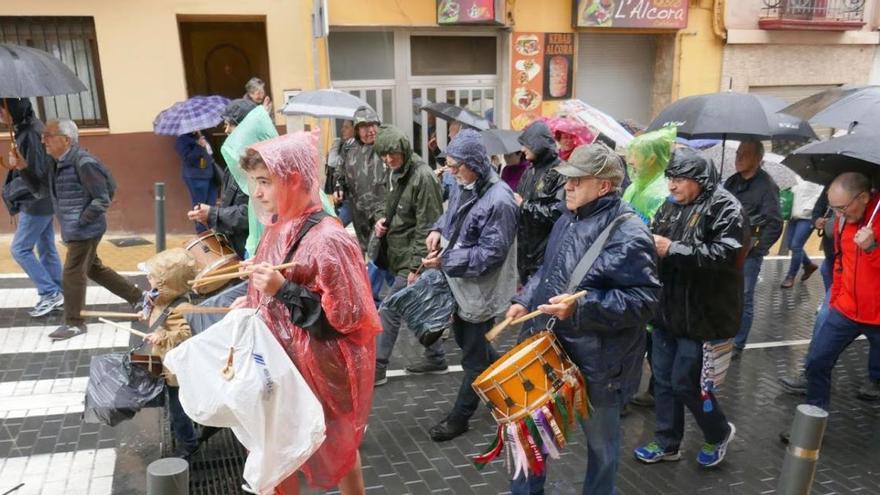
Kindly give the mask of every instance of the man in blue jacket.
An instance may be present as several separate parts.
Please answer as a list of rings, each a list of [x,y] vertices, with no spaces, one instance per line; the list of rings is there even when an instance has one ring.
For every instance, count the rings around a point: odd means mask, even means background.
[[[438,268],[445,274],[458,307],[453,320],[452,330],[456,342],[462,350],[463,378],[453,409],[441,422],[430,429],[430,436],[435,441],[451,440],[468,430],[468,421],[479,405],[479,399],[471,386],[473,380],[499,356],[484,337],[491,328],[495,317],[503,313],[516,288],[516,252],[515,241],[518,210],[511,189],[498,176],[492,167],[480,134],[472,129],[464,129],[456,135],[447,148],[446,165],[457,181],[458,187],[453,188],[446,211],[435,223],[426,241],[428,257],[422,261],[425,268]]]
[[[620,185],[624,177],[623,163],[608,146],[596,143],[575,148],[568,162],[555,169],[565,178],[565,209],[551,231],[542,264],[513,302],[507,313],[507,318],[518,318],[534,308],[546,313],[523,327],[522,339],[548,326],[552,316],[555,322],[552,328],[562,346],[586,378],[592,410],[589,419],[582,424],[587,438],[588,458],[583,494],[615,494],[615,480],[619,459],[621,410],[638,388],[645,345],[645,325],[652,316],[659,300],[660,290],[654,244],[647,226],[621,198]],[[515,478],[511,486],[512,494],[543,494],[545,475]],[[575,268],[606,229],[610,229],[601,251],[582,277],[574,274]],[[588,294],[576,302],[567,304],[560,301],[568,295],[586,289]]]

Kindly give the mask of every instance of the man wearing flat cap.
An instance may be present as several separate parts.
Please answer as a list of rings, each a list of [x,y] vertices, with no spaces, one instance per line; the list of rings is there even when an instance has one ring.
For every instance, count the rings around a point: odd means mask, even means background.
[[[615,494],[615,481],[619,458],[621,409],[638,388],[645,345],[645,326],[657,306],[661,288],[657,273],[657,259],[653,240],[647,226],[621,198],[620,185],[624,177],[623,164],[614,151],[602,144],[595,143],[576,148],[567,162],[554,169],[565,178],[565,203],[562,215],[555,223],[550,234],[543,262],[519,295],[515,296],[506,317],[516,318],[536,309],[545,314],[524,325],[520,339],[550,327],[562,346],[580,370],[585,379],[592,408],[588,419],[582,423],[587,440],[587,470],[582,493],[599,494]],[[546,472],[542,475],[519,476],[512,482],[511,490],[514,495],[543,493]],[[586,296],[570,303],[562,302],[566,295],[587,290]]]

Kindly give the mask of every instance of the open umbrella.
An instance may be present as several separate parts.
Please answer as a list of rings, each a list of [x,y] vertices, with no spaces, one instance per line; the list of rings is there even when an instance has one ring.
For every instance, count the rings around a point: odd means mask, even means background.
[[[488,155],[496,155],[513,153],[521,150],[522,146],[518,143],[518,138],[521,134],[521,131],[497,129],[489,129],[480,132]]]
[[[823,185],[828,184],[838,175],[845,172],[859,172],[873,179],[875,184],[880,183],[880,149],[877,145],[880,140],[880,132],[856,133],[841,136],[824,141],[808,144],[796,150],[784,159],[782,163],[792,169],[805,180]]]
[[[205,129],[213,128],[222,122],[221,113],[230,101],[227,97],[216,95],[210,96],[195,96],[181,102],[176,103],[171,107],[160,112],[154,120],[153,125],[155,134],[164,135],[178,136]]]
[[[487,130],[491,128],[491,123],[487,120],[461,107],[444,102],[437,102],[422,106],[422,110],[431,114],[440,119],[448,121],[458,121],[465,125],[478,130]]]
[[[880,86],[841,86],[817,93],[796,102],[780,110],[779,113],[785,114],[809,120],[814,123],[838,129],[855,130],[856,126],[863,128],[867,127],[874,130],[880,130]]]
[[[609,115],[586,103],[580,100],[575,99],[562,102],[558,115],[565,116],[575,119],[604,135],[614,141],[617,148],[620,149],[625,148],[633,138],[633,135],[624,128],[619,122]]]
[[[771,96],[727,91],[686,97],[676,101],[663,109],[646,130],[652,131],[668,125],[676,125],[678,136],[690,139],[721,139],[723,143],[728,139],[740,140],[755,139],[761,140],[778,138],[807,140],[818,139],[809,124],[801,118],[776,113],[787,105],[784,100]],[[722,145],[722,165],[725,149]]]
[[[289,99],[281,112],[285,115],[305,115],[317,118],[334,118],[351,120],[359,106],[370,106],[357,96],[343,91],[332,89],[320,89],[303,92]]]
[[[735,173],[735,154],[739,141],[729,141],[725,143],[726,149],[723,153],[720,141],[713,141],[717,144],[701,150],[701,154],[705,157],[711,159],[720,172],[722,183]],[[761,167],[764,171],[768,173],[780,189],[792,188],[797,182],[797,174],[791,169],[781,164],[784,156],[769,151],[764,154]],[[693,146],[694,141],[690,141],[689,145]],[[722,154],[724,158],[722,163]]]

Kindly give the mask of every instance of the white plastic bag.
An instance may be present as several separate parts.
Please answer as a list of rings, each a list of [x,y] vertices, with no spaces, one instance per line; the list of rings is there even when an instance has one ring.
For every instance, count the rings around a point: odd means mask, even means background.
[[[180,387],[180,402],[187,415],[195,421],[208,426],[229,427],[249,453],[244,469],[243,477],[250,487],[260,494],[271,494],[276,486],[298,469],[318,449],[325,437],[324,413],[321,405],[288,356],[254,309],[239,309],[232,311],[219,322],[169,352],[162,362],[177,376]],[[223,370],[227,363],[231,349],[233,374],[230,379],[224,378]]]

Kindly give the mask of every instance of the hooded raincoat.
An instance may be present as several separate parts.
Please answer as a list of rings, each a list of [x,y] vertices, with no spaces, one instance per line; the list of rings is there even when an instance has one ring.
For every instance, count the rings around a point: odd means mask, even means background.
[[[660,279],[663,284],[662,303],[653,323],[672,336],[704,341],[735,337],[740,326],[743,302],[743,266],[748,247],[747,221],[739,201],[720,185],[717,171],[712,163],[692,149],[679,149],[674,152],[666,171],[666,177],[685,177],[697,181],[702,189],[700,195],[690,204],[682,205],[671,200],[664,203],[656,214],[652,224],[652,233],[668,238],[672,241],[667,254],[660,262]]]
[[[522,198],[517,233],[518,244],[517,265],[521,283],[525,284],[529,277],[537,271],[543,261],[548,238],[554,224],[561,214],[560,204],[564,196],[564,177],[553,169],[560,163],[556,145],[550,130],[544,122],[538,121],[528,126],[517,140],[537,156],[519,182],[517,192]]]
[[[227,164],[227,168],[241,191],[250,196],[250,190],[246,173],[240,167],[239,160],[248,146],[278,136],[277,129],[263,106],[258,106],[252,110],[246,116],[226,139],[221,148],[222,155]],[[263,231],[263,227],[257,217],[253,201],[248,201],[248,235],[245,244],[246,251],[251,255],[255,253]]]
[[[13,202],[13,210],[10,215],[15,215],[19,210],[34,216],[49,216],[53,214],[53,207],[51,199],[47,196],[41,197],[25,191],[27,182],[21,175],[30,174],[36,182],[47,182],[52,159],[47,153],[41,141],[44,125],[34,114],[30,100],[26,99],[8,98],[6,102],[13,121],[13,132],[17,149],[28,165],[25,171],[10,170],[7,174],[4,184],[11,190],[21,191]],[[17,180],[18,187],[9,184]]]
[[[342,477],[352,469],[368,418],[372,400],[375,360],[375,338],[381,327],[368,280],[362,254],[355,241],[334,218],[323,218],[302,239],[290,260],[296,265],[281,272],[287,281],[273,298],[250,286],[247,297],[248,307],[259,307],[259,313],[287,353],[323,406],[327,433],[325,441],[301,469],[310,485],[324,490],[337,485]],[[278,183],[278,213],[266,228],[253,262],[282,263],[310,215],[321,210],[319,196],[317,134],[298,132],[253,145],[252,149],[259,153]],[[288,184],[293,172],[303,177],[307,191],[293,191]],[[303,193],[311,196],[305,207],[299,206]],[[288,482],[299,482],[293,476]]]
[[[363,124],[378,123],[378,118],[372,110],[360,108],[355,116],[355,137],[346,143],[343,151],[344,159],[340,170],[337,170],[338,178],[346,198],[348,198],[352,214],[352,221],[361,249],[365,250],[375,223],[384,215],[385,199],[387,192],[387,171],[379,156],[374,150],[374,146],[361,142],[356,128]]]
[[[565,117],[553,117],[543,119],[550,129],[554,138],[558,141],[561,134],[569,135],[572,139],[573,145],[570,149],[559,149],[559,156],[563,161],[567,161],[574,149],[582,145],[594,143],[596,135],[592,130],[582,123],[571,118]]]
[[[425,241],[434,223],[443,212],[441,187],[430,168],[413,152],[410,144],[405,135],[397,128],[390,126],[381,126],[374,145],[377,154],[390,153],[401,153],[406,161],[401,168],[389,173],[385,212],[381,217],[387,219],[391,213],[392,202],[399,193],[400,197],[390,224],[386,223],[388,230],[386,235],[388,268],[391,273],[405,276],[409,273],[416,272],[421,264],[421,260],[427,256],[427,249]]]
[[[628,174],[631,182],[625,191],[623,197],[624,201],[628,202],[644,221],[649,224],[655,213],[665,201],[669,194],[666,178],[664,174],[671,154],[676,135],[676,127],[665,127],[658,130],[642,134],[634,138],[629,144],[627,150],[627,162]]]

